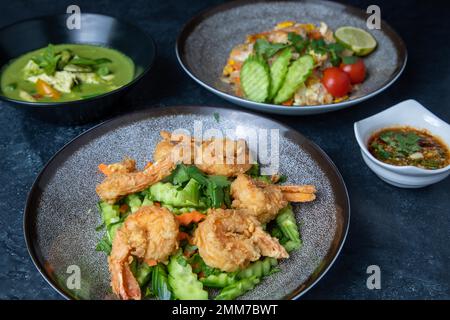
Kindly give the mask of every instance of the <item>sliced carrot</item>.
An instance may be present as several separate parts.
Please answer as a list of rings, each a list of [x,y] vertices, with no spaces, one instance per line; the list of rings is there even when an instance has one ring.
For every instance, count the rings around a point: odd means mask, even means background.
[[[107,165],[103,163],[102,163],[98,165],[98,168],[100,171],[101,172],[107,176],[111,174],[112,173],[108,165]]]
[[[145,262],[150,266],[154,266],[158,264],[157,260],[153,259],[146,259]]]
[[[154,202],[154,205],[158,207],[161,207],[161,204],[158,202]]]
[[[39,94],[43,96],[49,97],[53,99],[59,99],[61,95],[60,94],[60,93],[49,84],[46,82],[40,79],[38,79],[36,83],[36,88]]]
[[[177,239],[180,241],[184,240],[189,239],[189,234],[185,233],[187,232],[182,232],[180,231],[178,235]]]
[[[123,204],[119,207],[119,211],[120,213],[124,213],[128,211],[129,210],[129,206],[127,204]]]
[[[176,216],[176,218],[178,221],[180,225],[186,226],[194,222],[195,223],[197,223],[204,219],[207,216],[197,211],[191,211],[193,212],[184,213],[180,215]]]
[[[149,162],[145,165],[144,170],[147,169],[153,165],[153,163],[151,162]]]
[[[288,100],[282,103],[282,105],[287,106],[292,106],[294,102],[294,101],[295,100],[291,99],[289,100]]]

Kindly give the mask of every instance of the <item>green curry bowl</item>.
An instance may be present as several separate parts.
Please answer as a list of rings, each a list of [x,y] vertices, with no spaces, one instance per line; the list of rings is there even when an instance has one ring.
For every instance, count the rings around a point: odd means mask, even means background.
[[[0,29],[0,98],[15,107],[43,120],[66,124],[85,123],[102,117],[112,112],[122,96],[150,70],[156,54],[156,49],[152,38],[136,27],[112,17],[96,14],[81,14],[79,28],[71,28],[67,22],[69,15],[62,15],[31,19],[13,24]]]

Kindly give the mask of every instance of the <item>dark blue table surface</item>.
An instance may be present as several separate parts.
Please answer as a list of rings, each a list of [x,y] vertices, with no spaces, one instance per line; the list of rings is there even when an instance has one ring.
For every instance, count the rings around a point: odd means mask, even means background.
[[[351,225],[347,240],[340,256],[333,267],[317,286],[305,295],[305,299],[425,299],[450,298],[450,179],[420,190],[399,189],[386,184],[377,178],[362,161],[353,133],[353,123],[406,99],[415,98],[438,116],[450,122],[450,19],[448,1],[353,1],[347,2],[364,9],[374,3],[380,6],[383,19],[392,25],[405,41],[409,51],[409,61],[404,73],[391,88],[369,101],[345,110],[318,116],[298,117],[271,116],[296,129],[322,147],[334,161],[344,177],[350,194],[352,210]],[[2,185],[0,196],[0,299],[60,299],[59,295],[45,282],[33,265],[27,253],[22,230],[23,209],[27,193],[40,170],[53,154],[66,143],[93,125],[73,126],[58,126],[37,121],[0,102],[0,181]],[[230,104],[201,88],[182,71],[176,60],[174,46],[179,29],[192,15],[221,1],[214,0],[202,1],[89,1],[76,0],[83,12],[96,12],[116,16],[136,24],[153,36],[158,47],[158,57],[152,74],[129,94],[123,106],[123,112],[159,105],[197,105],[230,106]],[[0,26],[35,16],[64,13],[71,1],[0,1]],[[366,267],[377,264],[381,269],[382,289],[369,291],[366,286]]]

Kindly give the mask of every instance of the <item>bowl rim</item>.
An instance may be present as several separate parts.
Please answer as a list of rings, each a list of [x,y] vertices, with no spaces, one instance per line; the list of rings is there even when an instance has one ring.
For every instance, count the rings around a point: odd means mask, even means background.
[[[344,205],[341,209],[345,214],[346,218],[341,227],[342,231],[341,235],[334,235],[340,239],[334,248],[330,246],[329,250],[322,261],[330,254],[330,250],[334,249],[334,256],[328,260],[326,267],[322,269],[317,277],[313,281],[308,282],[314,275],[316,271],[312,272],[307,279],[291,292],[283,297],[284,300],[295,300],[304,295],[318,283],[329,271],[339,257],[344,246],[349,232],[351,216],[351,205],[349,193],[343,177],[337,166],[324,150],[314,142],[295,129],[278,120],[267,117],[258,113],[233,107],[233,108],[204,105],[181,104],[166,107],[162,106],[157,106],[154,108],[139,110],[116,116],[110,119],[104,121],[88,129],[69,141],[63,146],[47,161],[38,174],[32,184],[27,195],[23,213],[22,225],[25,244],[30,258],[35,267],[47,283],[64,298],[68,300],[76,299],[76,297],[64,291],[59,284],[49,277],[44,267],[40,262],[35,249],[33,245],[30,216],[34,198],[39,189],[39,185],[45,173],[54,161],[65,152],[74,144],[79,144],[83,139],[88,139],[90,135],[101,135],[104,131],[115,130],[112,126],[128,119],[138,116],[148,116],[153,112],[160,114],[165,112],[169,112],[178,110],[197,109],[208,109],[211,111],[234,111],[258,117],[271,122],[294,133],[296,137],[305,141],[314,151],[318,153],[329,166],[335,175],[336,181],[342,188]],[[305,283],[307,283],[307,287],[303,288]]]
[[[150,44],[153,49],[153,55],[151,58],[150,62],[138,76],[134,77],[131,81],[120,87],[111,91],[103,93],[99,95],[84,99],[60,102],[32,102],[15,99],[7,97],[0,93],[0,99],[6,102],[29,106],[46,108],[58,106],[76,104],[82,102],[89,102],[101,99],[109,95],[112,95],[129,88],[135,85],[139,81],[152,69],[157,55],[157,48],[154,39],[143,29],[125,20],[123,20],[114,16],[106,15],[101,13],[89,12],[82,12],[81,15],[88,16],[95,16],[117,20],[121,24],[122,24],[140,31]],[[19,24],[34,21],[59,18],[68,15],[66,14],[57,14],[55,15],[46,15],[34,17],[13,22],[0,28],[0,32],[3,32],[7,29]],[[75,44],[84,44],[88,45],[91,43],[84,42],[74,43]],[[0,66],[0,72],[1,70],[6,64]]]
[[[403,60],[401,66],[394,71],[392,78],[385,82],[377,89],[357,98],[336,103],[307,106],[285,106],[268,103],[263,103],[252,101],[218,89],[213,86],[206,83],[196,76],[185,59],[183,51],[186,40],[198,25],[202,21],[216,14],[226,10],[245,5],[252,4],[277,2],[273,0],[237,0],[224,3],[205,9],[187,21],[182,27],[175,44],[175,53],[178,61],[182,68],[192,79],[205,88],[223,98],[239,102],[241,106],[249,103],[268,111],[271,109],[275,111],[300,110],[306,109],[309,111],[322,110],[326,108],[330,111],[336,110],[362,102],[375,96],[389,88],[398,79],[405,69],[408,59],[408,53],[406,45],[402,38],[398,34],[389,24],[382,20],[383,27],[397,42],[399,48],[400,56]],[[350,5],[331,1],[315,0],[302,0],[296,4],[309,3],[317,3],[335,7],[336,8],[344,8],[359,16],[365,16],[365,12],[358,8]],[[280,0],[279,3],[288,2],[296,2],[291,0]]]
[[[382,162],[376,158],[370,153],[366,144],[363,140],[360,130],[360,126],[362,122],[369,122],[387,112],[391,110],[403,108],[408,103],[414,103],[415,107],[421,109],[420,112],[427,113],[440,121],[450,127],[450,125],[441,119],[417,101],[413,99],[407,99],[382,111],[361,120],[354,122],[354,134],[361,151],[373,162],[379,166],[396,173],[406,175],[413,175],[417,174],[429,176],[435,175],[446,172],[450,170],[450,164],[440,169],[425,169],[410,165],[406,166],[397,166]],[[372,135],[379,130],[386,128],[396,127],[394,125],[385,125],[371,133]],[[441,138],[448,148],[449,148],[449,142]],[[432,133],[432,130],[427,129]],[[420,120],[422,118],[416,117]]]

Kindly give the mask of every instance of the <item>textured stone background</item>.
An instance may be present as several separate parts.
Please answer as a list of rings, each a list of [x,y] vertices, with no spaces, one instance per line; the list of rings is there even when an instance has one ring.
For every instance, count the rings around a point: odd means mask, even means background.
[[[448,43],[450,24],[448,17],[450,7],[447,1],[388,1],[354,0],[348,2],[360,8],[376,3],[381,7],[383,17],[405,39],[409,52],[409,60],[405,71],[398,82],[381,95],[369,101],[342,111],[323,115],[304,117],[272,117],[295,128],[322,147],[336,163],[345,179],[351,197],[352,217],[349,235],[341,255],[334,266],[318,285],[305,295],[304,299],[417,299],[450,298],[450,248],[448,244],[450,239],[450,179],[422,190],[404,190],[387,185],[376,177],[363,163],[353,133],[353,123],[408,98],[416,99],[445,121],[450,122],[450,92],[447,87],[450,82],[450,47]],[[50,288],[35,269],[28,255],[22,233],[22,213],[27,192],[40,169],[59,148],[92,125],[65,127],[41,123],[0,102],[0,180],[2,184],[0,199],[0,299],[60,299],[59,295]],[[226,106],[230,105],[199,86],[185,74],[177,64],[174,51],[174,45],[178,31],[191,16],[206,8],[219,2],[214,0],[176,1],[81,1],[18,0],[0,2],[0,26],[35,16],[63,13],[69,4],[78,3],[83,11],[109,14],[129,21],[141,27],[155,38],[158,49],[158,57],[152,73],[122,101],[122,112],[150,107],[154,105],[201,105]],[[380,265],[382,272],[382,289],[370,291],[366,287],[366,267],[373,264]]]

